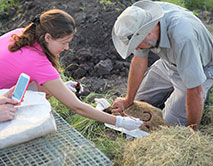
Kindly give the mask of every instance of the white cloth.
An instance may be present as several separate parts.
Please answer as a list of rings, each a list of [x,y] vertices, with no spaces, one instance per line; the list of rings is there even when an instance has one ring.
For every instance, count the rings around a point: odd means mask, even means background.
[[[105,109],[109,108],[110,106],[110,104],[106,99],[102,98],[96,98],[94,99],[97,104],[96,107],[97,109],[103,111]]]
[[[139,129],[131,130],[127,130],[121,127],[117,127],[113,125],[105,123],[105,126],[114,130],[119,131],[126,134],[128,137],[129,138],[133,137],[138,138],[140,138],[144,136],[148,136],[149,134],[149,133],[142,130],[138,128]]]
[[[32,91],[27,90],[25,95],[24,100],[21,104],[21,105],[16,106],[17,108],[16,114],[13,120],[0,123],[0,149],[1,149],[14,145],[28,141],[38,137],[46,135],[57,130],[55,121],[51,113],[51,107],[50,103],[46,100],[45,95],[45,93]],[[0,90],[0,94],[2,94],[7,90]]]

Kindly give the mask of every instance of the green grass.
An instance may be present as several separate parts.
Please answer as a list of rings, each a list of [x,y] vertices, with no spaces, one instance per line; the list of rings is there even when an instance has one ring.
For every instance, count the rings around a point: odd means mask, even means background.
[[[213,0],[205,0],[205,8],[210,11],[213,11]]]
[[[161,1],[168,2],[178,5],[182,6],[189,9],[190,10],[198,10],[196,9],[206,10],[213,11],[213,0],[158,0]]]
[[[213,88],[212,86],[210,93],[209,99],[210,105],[213,105]]]
[[[99,4],[100,2],[100,4],[109,5],[115,5],[116,3],[117,2],[113,2],[110,0],[100,0]]]
[[[17,4],[21,1],[19,0],[0,0],[0,12],[2,12],[6,9],[12,7],[17,6]]]
[[[58,113],[71,125],[77,130],[86,138],[90,140],[95,143],[96,147],[100,150],[115,163],[117,163],[113,165],[119,165],[118,163],[121,163],[122,159],[121,153],[119,152],[123,149],[121,149],[121,144],[125,143],[126,141],[123,134],[119,132],[110,129],[106,127],[103,123],[90,119],[81,116],[68,109],[67,107],[62,104],[53,97],[52,96],[49,100],[54,110]],[[107,97],[110,101],[110,97],[114,97],[114,93],[112,93],[113,91],[111,93],[103,94],[90,93],[88,96],[84,97],[83,101],[95,107],[97,105],[92,101],[97,97],[102,97],[106,98]]]
[[[83,117],[82,116],[77,114],[62,104],[57,100],[53,97],[52,97],[48,100],[51,104],[53,109],[58,113],[71,125],[77,130],[86,138],[90,140],[95,143],[96,147],[99,149],[115,163],[114,165],[119,165],[120,162],[121,164],[122,159],[121,152],[120,154],[121,148],[121,144],[125,143],[126,141],[123,134],[119,132],[110,129],[106,127],[103,123],[99,122]],[[118,91],[114,89],[110,89],[107,93],[99,94],[92,92],[87,96],[80,96],[80,100],[93,106],[95,108],[96,104],[94,100],[96,98],[104,98],[108,100],[112,105],[113,101],[117,96]],[[63,81],[73,80],[74,79],[70,77],[66,77],[63,73],[63,69],[61,69],[61,73],[60,75]]]
[[[184,6],[183,0],[158,0],[160,1],[172,3],[180,6]]]
[[[97,137],[90,140],[93,141],[98,149],[100,150],[108,157],[112,160],[114,166],[116,165],[120,166],[122,162],[123,158],[122,154],[123,148],[126,142],[127,142],[122,135],[123,134],[117,134],[117,136],[115,140],[113,140],[107,135],[102,132],[104,134],[100,137]]]

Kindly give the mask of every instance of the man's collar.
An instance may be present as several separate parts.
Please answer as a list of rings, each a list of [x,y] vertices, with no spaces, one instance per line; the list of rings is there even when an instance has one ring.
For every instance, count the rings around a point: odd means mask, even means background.
[[[160,21],[160,38],[159,47],[162,48],[171,48],[171,46],[168,38],[167,31],[167,27],[165,21],[165,20],[163,17]]]

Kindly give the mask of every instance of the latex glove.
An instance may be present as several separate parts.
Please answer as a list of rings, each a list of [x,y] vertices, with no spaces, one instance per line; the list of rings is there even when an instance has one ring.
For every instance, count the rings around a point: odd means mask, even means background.
[[[118,127],[122,127],[128,130],[133,130],[139,128],[142,124],[143,122],[139,119],[138,118],[132,119],[128,117],[126,117],[116,116],[116,125],[114,126]]]
[[[79,82],[73,81],[68,81],[64,83],[70,90],[76,93],[77,91],[76,87],[78,83]],[[82,85],[80,85],[80,89],[78,93],[82,93],[83,91],[84,90]]]

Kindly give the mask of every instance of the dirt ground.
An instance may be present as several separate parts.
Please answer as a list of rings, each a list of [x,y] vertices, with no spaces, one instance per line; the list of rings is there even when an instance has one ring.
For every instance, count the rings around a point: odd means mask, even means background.
[[[77,32],[70,45],[70,50],[62,54],[60,58],[60,64],[64,67],[66,76],[70,76],[84,84],[87,85],[85,91],[85,95],[91,92],[104,93],[111,89],[119,89],[121,94],[125,93],[129,68],[131,57],[126,60],[123,60],[116,51],[112,43],[111,36],[111,31],[114,23],[118,15],[128,6],[138,0],[62,0],[58,1],[50,0],[21,0],[20,5],[8,9],[4,12],[0,13],[0,33],[1,35],[9,31],[18,27],[23,27],[29,24],[36,14],[38,14],[49,9],[56,8],[64,10],[73,16],[77,24]],[[199,12],[199,16],[211,31],[213,32],[212,24],[213,24],[212,14],[208,12]],[[158,57],[153,54],[149,56],[149,67]]]

